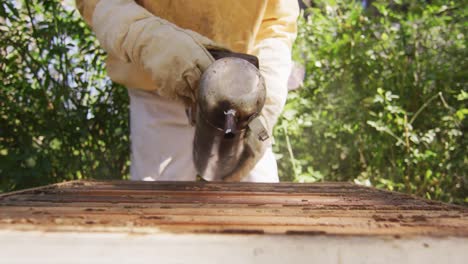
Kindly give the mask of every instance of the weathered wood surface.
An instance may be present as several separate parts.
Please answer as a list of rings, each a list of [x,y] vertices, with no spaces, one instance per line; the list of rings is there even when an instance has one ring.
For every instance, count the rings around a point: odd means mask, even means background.
[[[439,237],[443,236],[468,237],[468,208],[440,203],[393,192],[384,191],[346,183],[327,183],[305,184],[282,183],[276,184],[180,182],[82,181],[71,182],[0,195],[0,229],[6,230],[125,231],[148,233],[173,232],[208,233],[273,234],[328,235],[388,236],[397,237],[424,236]]]

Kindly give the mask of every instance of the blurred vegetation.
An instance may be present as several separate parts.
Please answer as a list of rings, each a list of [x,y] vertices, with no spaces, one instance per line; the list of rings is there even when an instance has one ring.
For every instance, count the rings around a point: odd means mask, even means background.
[[[348,1],[314,1],[314,7],[307,10],[305,19],[301,21],[294,57],[306,66],[307,75],[304,87],[296,93],[291,93],[282,119],[276,128],[276,152],[281,153],[279,163],[282,178],[301,182],[330,181],[347,181],[415,194],[426,198],[459,203],[468,203],[467,161],[467,141],[463,133],[466,128],[468,67],[466,46],[467,6],[463,1],[375,1],[368,9],[362,9],[361,4]]]
[[[0,5],[0,180],[0,189],[4,191],[87,177],[100,178],[121,177],[128,174],[129,139],[128,134],[128,97],[125,89],[115,86],[106,76],[104,65],[105,55],[98,45],[92,33],[72,7],[64,7],[60,1],[21,1],[5,0]]]
[[[468,203],[466,140],[464,133],[466,127],[467,101],[466,1],[375,1],[364,10],[361,2],[318,0],[305,14],[307,18],[300,21],[299,34],[294,53],[295,59],[305,65],[307,74],[304,86],[299,90],[291,93],[283,116],[275,129],[280,176],[284,180],[307,182],[338,180],[355,182],[414,194],[428,198],[457,203]],[[105,76],[105,56],[91,32],[74,9],[56,0],[31,1],[5,0],[0,3],[0,138],[0,192],[74,179],[89,178],[128,178],[129,160],[128,98],[125,88],[115,85]]]

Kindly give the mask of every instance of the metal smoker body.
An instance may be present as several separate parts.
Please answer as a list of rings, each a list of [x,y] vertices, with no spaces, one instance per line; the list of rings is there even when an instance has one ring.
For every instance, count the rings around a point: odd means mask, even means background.
[[[249,123],[260,114],[265,102],[266,92],[264,80],[259,71],[253,64],[243,59],[232,57],[227,57],[215,61],[204,73],[201,78],[198,93],[198,100],[193,154],[195,166],[200,176],[209,181],[220,181],[234,171],[243,157],[244,143]]]

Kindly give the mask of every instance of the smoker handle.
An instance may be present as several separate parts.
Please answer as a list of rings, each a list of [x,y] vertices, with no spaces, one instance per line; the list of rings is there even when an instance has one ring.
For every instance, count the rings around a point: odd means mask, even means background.
[[[226,50],[212,49],[208,49],[208,50],[215,60],[216,60],[227,57],[234,57],[243,59],[249,62],[254,65],[258,70],[259,68],[259,61],[257,57],[256,56],[242,53],[231,52]]]

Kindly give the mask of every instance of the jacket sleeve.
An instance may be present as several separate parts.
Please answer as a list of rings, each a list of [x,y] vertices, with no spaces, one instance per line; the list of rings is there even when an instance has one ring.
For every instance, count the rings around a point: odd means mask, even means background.
[[[186,102],[194,99],[193,90],[196,86],[202,72],[212,63],[213,59],[205,47],[215,45],[212,41],[195,32],[182,29],[171,23],[154,15],[132,0],[76,0],[77,7],[87,23],[91,26],[103,49],[107,51],[110,60],[134,69],[138,68],[148,72],[155,90],[163,96],[173,99],[181,99]],[[109,75],[113,80],[128,86],[129,81],[120,78],[115,70],[107,68]],[[133,89],[142,87],[129,87]]]
[[[297,19],[299,15],[299,7],[297,1],[287,0],[268,0],[264,16],[255,41],[255,45],[253,53],[259,58],[261,73],[265,79],[267,90],[267,99],[262,113],[266,120],[267,126],[271,132],[272,129],[285,104],[288,90],[287,84],[292,65],[291,53],[292,45],[296,37],[297,29]]]

